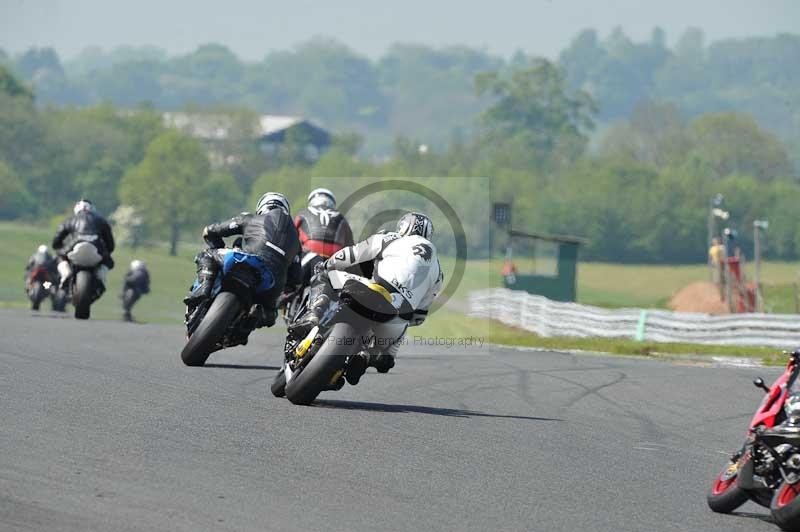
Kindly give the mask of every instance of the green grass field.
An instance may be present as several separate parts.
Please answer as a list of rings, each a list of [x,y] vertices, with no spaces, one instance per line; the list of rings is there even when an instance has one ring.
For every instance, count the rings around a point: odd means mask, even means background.
[[[766,356],[772,351],[743,348],[731,348],[665,344],[647,345],[628,340],[592,340],[561,338],[540,338],[533,334],[496,323],[467,317],[457,311],[466,310],[468,294],[473,290],[501,286],[501,260],[473,260],[467,262],[463,278],[454,295],[451,305],[434,313],[424,325],[412,331],[414,335],[429,337],[482,337],[486,342],[550,348],[579,349],[626,354],[647,354],[652,352],[699,353]],[[109,273],[109,289],[92,307],[93,319],[120,319],[122,311],[119,296],[122,279],[130,261],[136,258],[145,261],[151,272],[152,293],[142,298],[133,311],[138,322],[181,324],[183,317],[182,299],[194,277],[193,257],[200,247],[199,238],[196,244],[185,243],[180,246],[178,256],[170,258],[165,245],[140,248],[135,251],[122,246],[113,254],[117,267]],[[579,269],[578,292],[581,303],[612,307],[636,306],[661,308],[675,292],[690,282],[705,279],[708,274],[705,265],[671,266],[654,266],[581,263]],[[27,308],[28,304],[23,288],[24,264],[39,243],[49,243],[52,235],[51,229],[12,223],[0,223],[0,243],[4,252],[0,259],[0,307]],[[784,312],[794,312],[794,296],[792,284],[797,276],[798,265],[789,263],[767,263],[763,266],[767,304],[780,307]],[[454,259],[442,258],[442,266],[448,276],[453,271]]]
[[[665,308],[671,296],[691,282],[707,280],[709,276],[707,265],[633,265],[581,262],[578,268],[578,302],[590,305],[615,308],[628,307]],[[800,281],[800,263],[766,262],[762,266],[762,280],[765,290],[765,306],[769,312],[795,313],[793,283]],[[502,259],[469,261],[465,272],[464,279],[455,296],[456,300],[465,300],[470,291],[483,288],[501,286]],[[442,265],[446,273],[452,271],[453,259],[442,259]],[[752,279],[752,264],[746,267],[746,274]]]

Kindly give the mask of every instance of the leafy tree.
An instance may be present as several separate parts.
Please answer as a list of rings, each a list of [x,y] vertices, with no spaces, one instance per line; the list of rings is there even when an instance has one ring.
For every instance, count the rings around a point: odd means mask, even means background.
[[[176,105],[175,99],[170,100],[163,87],[160,78],[167,69],[165,65],[151,60],[139,60],[113,64],[110,68],[96,72],[80,81],[93,102],[112,102],[117,105],[128,107],[134,107],[144,103],[157,103],[163,105]]]
[[[465,132],[473,129],[472,118],[485,107],[485,100],[477,96],[472,89],[472,82],[478,73],[503,69],[503,60],[482,51],[459,46],[436,49],[422,45],[394,44],[378,62],[376,66],[380,79],[382,90],[391,101],[390,112],[391,129],[394,134],[412,135],[427,145],[441,149],[445,146],[454,132]]]
[[[3,93],[11,97],[25,97],[33,101],[33,94],[31,90],[23,85],[23,84],[12,75],[8,68],[0,64],[0,93]]]
[[[48,47],[44,48],[32,48],[18,56],[15,62],[16,66],[16,71],[23,77],[27,79],[34,79],[44,71],[50,71],[60,75],[64,74],[63,68],[57,53],[51,48]]]
[[[28,217],[35,208],[35,204],[32,197],[27,190],[24,183],[8,164],[0,160],[0,219],[15,219],[21,217]]]
[[[36,198],[36,206],[41,210],[62,207],[71,195],[71,182],[61,172],[59,164],[62,159],[58,149],[51,142],[45,122],[37,112],[32,101],[27,95],[12,97],[0,91],[0,157],[24,183],[29,192]]]
[[[260,109],[271,109],[273,113],[296,114],[307,114],[327,122],[349,126],[383,126],[386,122],[386,100],[380,89],[377,76],[369,60],[356,54],[338,41],[316,37],[288,52],[274,52],[268,55],[256,70],[251,71],[248,81],[248,91],[252,96],[246,101]]]
[[[71,177],[75,193],[91,198],[102,212],[112,212],[118,204],[117,189],[123,174],[142,160],[147,145],[162,129],[160,118],[157,113],[144,109],[123,113],[107,104],[83,109],[68,108],[58,111],[52,111],[48,120],[52,142],[63,155],[60,170]]]
[[[206,219],[210,199],[206,195],[205,187],[210,173],[208,158],[202,146],[196,141],[174,130],[167,130],[156,137],[147,148],[144,159],[124,176],[120,188],[120,200],[132,206],[146,218],[146,222],[151,229],[164,228],[169,239],[171,256],[176,254],[181,230],[188,227],[196,227]]]
[[[586,132],[592,129],[594,125],[592,118],[595,106],[590,96],[581,90],[571,96],[567,91],[563,72],[551,62],[539,58],[528,68],[514,71],[508,78],[496,72],[482,74],[476,77],[476,90],[478,94],[491,96],[494,102],[482,115],[489,143],[515,138],[530,149],[543,161],[550,159],[552,154],[564,147],[572,159],[582,152],[587,140]]]
[[[708,165],[714,177],[718,178],[733,174],[751,175],[762,181],[793,174],[793,170],[785,148],[775,136],[761,129],[750,116],[732,113],[706,114],[698,118],[690,125],[689,132],[694,148],[693,155]]]
[[[615,124],[604,134],[600,144],[600,151],[605,156],[613,158],[629,158],[639,162],[659,167],[682,163],[691,147],[691,142],[683,120],[676,106],[670,103],[648,102],[639,105],[634,110],[630,120]]]

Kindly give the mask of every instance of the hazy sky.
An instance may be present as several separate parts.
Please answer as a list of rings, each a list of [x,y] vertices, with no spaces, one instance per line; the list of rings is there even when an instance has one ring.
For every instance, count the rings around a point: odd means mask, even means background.
[[[119,45],[156,45],[176,54],[190,51],[203,42],[220,42],[245,59],[259,59],[272,49],[284,49],[316,35],[334,36],[362,53],[377,57],[392,43],[400,41],[434,45],[465,44],[507,56],[520,48],[530,53],[554,57],[581,28],[594,27],[604,35],[618,24],[637,41],[647,37],[656,24],[664,28],[671,43],[690,25],[702,28],[710,40],[733,36],[770,35],[780,32],[800,33],[800,0],[369,0],[43,0],[0,0],[0,48],[16,53],[31,46],[54,46],[63,57],[72,57],[89,44],[109,49]]]

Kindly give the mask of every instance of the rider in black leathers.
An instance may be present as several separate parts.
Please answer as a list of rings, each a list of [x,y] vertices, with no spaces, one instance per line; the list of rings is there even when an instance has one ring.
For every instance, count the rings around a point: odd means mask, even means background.
[[[150,292],[150,278],[149,273],[144,263],[140,260],[135,260],[131,262],[130,268],[125,277],[122,290],[121,297],[123,301],[123,319],[126,321],[132,321],[131,309],[141,296]]]
[[[115,266],[110,254],[114,251],[115,245],[111,229],[107,221],[101,216],[97,214],[94,206],[89,200],[81,199],[76,204],[73,210],[75,215],[66,220],[58,227],[52,243],[52,247],[59,257],[58,269],[63,287],[71,273],[71,268],[66,258],[67,253],[79,242],[84,241],[92,243],[103,258],[100,266],[97,270],[97,275],[104,289],[106,273]]]
[[[300,242],[290,214],[288,201],[282,194],[269,192],[263,195],[259,201],[255,214],[243,213],[228,220],[207,226],[202,234],[209,248],[199,253],[196,257],[198,286],[184,299],[184,303],[191,307],[210,296],[216,276],[221,267],[221,256],[217,251],[225,246],[223,238],[234,235],[242,235],[241,251],[258,256],[267,266],[274,276],[274,285],[267,292],[260,294],[253,310],[254,327],[273,326],[277,316],[277,299],[285,288],[293,289],[301,282],[300,253]]]

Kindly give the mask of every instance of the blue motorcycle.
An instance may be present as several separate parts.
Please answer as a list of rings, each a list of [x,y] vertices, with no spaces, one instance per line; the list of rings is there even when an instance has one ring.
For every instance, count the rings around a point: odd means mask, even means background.
[[[253,328],[253,321],[250,317],[250,311],[256,297],[274,286],[274,275],[260,257],[235,249],[223,250],[222,267],[216,278],[210,297],[193,307],[186,307],[185,324],[187,328],[187,342],[181,353],[181,360],[188,366],[203,366],[212,352],[229,347],[247,344],[248,337]],[[192,290],[197,289],[199,282],[195,281]]]

